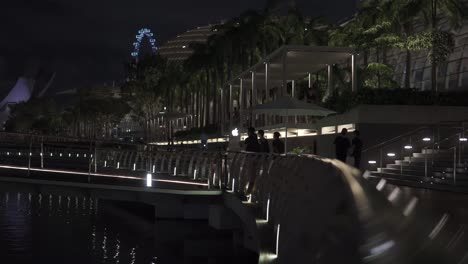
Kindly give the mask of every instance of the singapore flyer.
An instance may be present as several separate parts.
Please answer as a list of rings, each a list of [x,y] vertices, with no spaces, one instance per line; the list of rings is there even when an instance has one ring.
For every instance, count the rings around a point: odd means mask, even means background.
[[[150,29],[146,28],[143,28],[139,30],[137,35],[136,36],[136,40],[133,44],[134,49],[133,50],[131,54],[135,61],[138,61],[139,54],[142,41],[145,37],[149,40],[151,46],[151,50],[154,55],[157,51],[156,41],[153,34]]]

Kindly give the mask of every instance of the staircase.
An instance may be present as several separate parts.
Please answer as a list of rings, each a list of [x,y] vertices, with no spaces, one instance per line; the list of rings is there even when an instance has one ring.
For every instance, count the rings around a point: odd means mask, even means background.
[[[424,136],[425,142],[420,132],[417,136],[410,133],[395,138],[368,149],[367,158],[364,162],[369,163],[368,166],[369,173],[365,176],[378,181],[383,179],[388,183],[409,187],[447,191],[464,192],[468,193],[468,143],[464,137],[465,131],[464,129],[459,132],[445,137],[441,140],[434,140],[438,136],[434,136],[429,139],[433,142],[428,143],[428,137]],[[380,157],[375,160],[369,159],[369,157]]]

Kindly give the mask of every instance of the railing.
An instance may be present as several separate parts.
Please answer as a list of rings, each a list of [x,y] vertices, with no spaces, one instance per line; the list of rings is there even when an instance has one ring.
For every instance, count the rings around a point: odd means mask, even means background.
[[[131,180],[143,186],[147,171],[166,179],[182,179],[186,183],[196,183],[195,188],[221,189],[238,197],[247,205],[257,208],[257,226],[267,225],[276,244],[268,250],[260,252],[264,258],[274,259],[279,263],[292,263],[300,257],[302,262],[343,263],[360,263],[364,261],[372,263],[424,263],[438,258],[442,263],[458,263],[466,253],[466,247],[452,254],[456,262],[449,262],[444,247],[438,246],[449,235],[444,227],[453,224],[454,219],[438,215],[419,217],[416,208],[419,200],[398,188],[388,186],[382,181],[375,187],[356,171],[337,161],[324,159],[314,156],[281,156],[270,154],[235,152],[210,152],[195,150],[138,150],[110,148],[103,148],[96,144],[85,145],[78,148],[70,148],[61,144],[41,144],[35,141],[29,144],[22,144],[17,147],[0,148],[0,157],[3,165],[21,165],[29,170],[40,168],[56,169],[80,172],[91,176],[98,175],[130,176]],[[456,242],[462,245],[467,241],[463,234]],[[84,177],[87,182],[94,183],[93,177]],[[119,182],[120,178],[116,178],[111,181]],[[442,220],[433,222],[429,219]]]
[[[451,122],[447,122],[431,126],[426,126],[418,128],[366,149],[363,152],[363,156],[366,163],[366,168],[375,170],[377,165],[381,176],[388,171],[393,175],[398,175],[403,180],[408,179],[410,173],[418,173],[422,161],[424,179],[421,183],[447,183],[446,179],[451,178],[453,185],[457,185],[457,171],[462,167],[466,168],[464,157],[464,146],[467,142],[465,135],[467,131],[466,126],[466,121],[457,123]],[[399,172],[394,171],[396,166],[388,168],[384,167],[388,164],[395,162],[399,163]],[[448,150],[454,155],[449,156]],[[434,171],[439,176],[435,177]]]

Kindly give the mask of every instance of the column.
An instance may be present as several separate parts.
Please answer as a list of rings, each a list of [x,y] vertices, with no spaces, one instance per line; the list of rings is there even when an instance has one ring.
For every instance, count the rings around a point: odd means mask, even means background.
[[[282,88],[280,92],[280,96],[286,96],[287,94],[287,79],[286,81],[287,75],[286,62],[287,52],[285,51],[283,52],[282,63]]]
[[[218,109],[219,107],[219,116],[218,114],[219,120],[218,120],[221,124],[221,134],[222,136],[226,133],[224,133],[225,129],[225,118],[224,111],[225,113],[224,101],[225,103],[224,94],[224,87],[221,87],[220,91],[220,95]]]
[[[353,53],[351,58],[352,62],[352,92],[357,92],[357,86],[356,69],[356,58],[354,54]]]
[[[228,129],[233,129],[233,99],[233,95],[232,91],[233,89],[232,84],[229,84],[229,114],[230,128]]]
[[[328,73],[328,95],[331,96],[333,91],[332,92],[333,87],[332,80],[332,65],[327,65]]]
[[[239,79],[240,81],[239,98],[239,111],[240,113],[244,105],[243,98],[243,79],[241,78]]]
[[[295,80],[292,80],[292,97],[295,98]]]
[[[256,118],[254,117],[257,116],[253,114],[253,108],[256,104],[257,103],[256,100],[255,81],[255,72],[253,71],[251,71],[251,83],[252,81],[251,90],[251,99],[250,110],[251,126],[254,126],[254,128],[256,124],[255,123]]]
[[[269,66],[268,62],[265,62],[265,102],[268,101],[269,92],[268,85],[268,74]]]

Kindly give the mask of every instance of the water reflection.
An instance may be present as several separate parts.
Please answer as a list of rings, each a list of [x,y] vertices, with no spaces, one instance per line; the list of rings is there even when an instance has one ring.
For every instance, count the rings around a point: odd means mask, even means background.
[[[98,263],[151,263],[153,259],[152,250],[154,246],[154,242],[151,236],[141,234],[130,227],[130,221],[121,221],[97,209],[97,200],[81,197],[48,195],[25,193],[7,193],[0,193],[0,263],[18,264],[35,263],[48,263],[52,264],[73,263],[87,263],[91,264]]]
[[[15,264],[45,263],[52,264],[111,264],[130,264],[219,263],[257,263],[258,256],[233,245],[234,233],[227,231],[216,231],[209,227],[207,221],[186,221],[160,220],[148,219],[148,213],[154,217],[154,207],[144,207],[144,213],[134,209],[142,204],[123,204],[84,197],[69,195],[56,195],[13,192],[0,192],[0,263]]]

